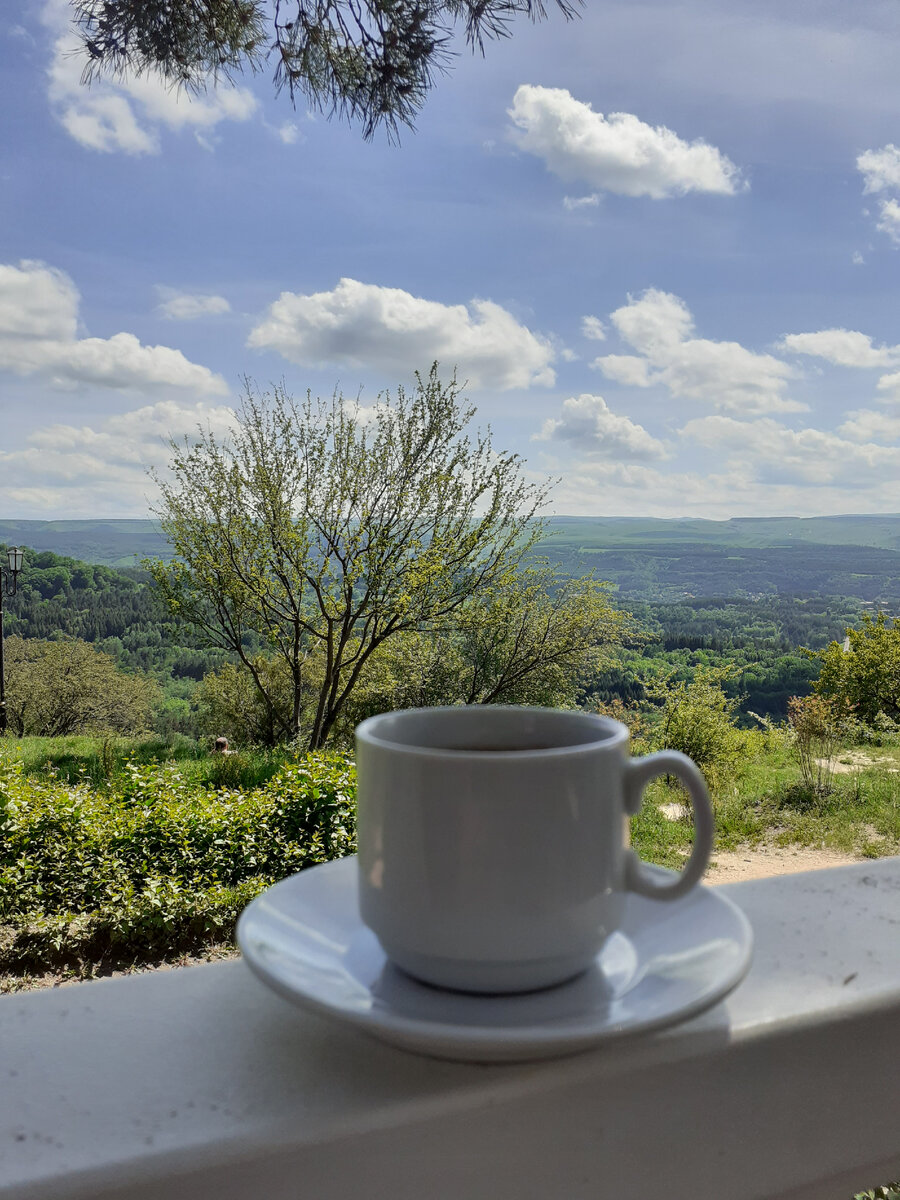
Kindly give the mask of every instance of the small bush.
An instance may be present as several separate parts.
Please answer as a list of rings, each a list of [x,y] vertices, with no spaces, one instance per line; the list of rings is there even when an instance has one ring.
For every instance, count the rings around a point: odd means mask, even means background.
[[[822,793],[815,787],[801,780],[785,785],[774,797],[776,805],[780,808],[792,809],[801,813],[810,812],[818,808],[822,799]]]
[[[355,847],[355,779],[352,764],[340,755],[321,753],[284,764],[268,782],[247,791],[201,786],[186,779],[176,763],[128,763],[115,791],[107,793],[84,782],[69,784],[55,778],[34,779],[25,775],[20,761],[0,758],[0,970],[20,973],[47,965],[124,964],[155,956],[183,952],[230,936],[237,914],[250,899],[275,881],[306,867],[351,853]]]
[[[792,697],[788,703],[788,722],[793,735],[793,747],[800,768],[803,787],[810,793],[819,797],[829,794],[833,788],[834,758],[845,741],[848,730],[846,713],[835,702],[816,694],[804,697]]]
[[[747,735],[735,725],[735,715],[741,697],[730,697],[724,692],[723,683],[731,676],[728,670],[699,667],[693,679],[687,682],[664,682],[651,696],[661,702],[661,716],[653,732],[653,749],[676,749],[692,759],[700,768],[713,792],[719,791],[735,774],[747,742]]]
[[[608,701],[596,701],[592,710],[600,715],[609,717],[627,726],[631,736],[631,754],[644,754],[650,749],[652,734],[651,725],[646,713],[635,703],[626,703],[617,696]]]
[[[854,743],[879,747],[897,745],[900,740],[900,724],[880,711],[869,724],[855,719],[849,734]]]

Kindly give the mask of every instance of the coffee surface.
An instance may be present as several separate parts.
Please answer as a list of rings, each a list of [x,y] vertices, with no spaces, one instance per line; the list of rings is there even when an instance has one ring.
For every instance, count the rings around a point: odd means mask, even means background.
[[[523,752],[560,748],[558,743],[529,743],[524,745],[518,744],[480,744],[474,745],[464,744],[433,745],[432,749],[453,750],[463,752]]]

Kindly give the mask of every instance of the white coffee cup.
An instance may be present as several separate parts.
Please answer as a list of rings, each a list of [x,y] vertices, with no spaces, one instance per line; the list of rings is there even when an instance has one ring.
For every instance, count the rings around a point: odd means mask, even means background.
[[[680,898],[700,880],[710,856],[714,818],[702,774],[690,758],[671,750],[631,759],[628,728],[612,719],[580,711],[516,707],[474,706],[403,710],[368,718],[356,730],[360,918],[376,934],[388,958],[411,975],[437,986],[482,993],[518,992],[555,985],[581,972],[593,962],[607,937],[620,925],[627,890],[662,901]],[[673,881],[653,879],[626,844],[626,817],[638,811],[646,783],[662,774],[675,775],[687,788],[694,810],[694,848],[685,868]]]

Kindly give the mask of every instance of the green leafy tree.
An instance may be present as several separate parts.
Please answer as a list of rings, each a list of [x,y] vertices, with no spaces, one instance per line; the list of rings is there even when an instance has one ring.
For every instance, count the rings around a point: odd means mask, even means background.
[[[632,627],[629,616],[612,605],[607,586],[591,578],[562,579],[550,567],[531,567],[510,572],[459,612],[456,637],[463,668],[460,679],[460,697],[465,703],[569,705],[575,702],[579,681],[599,667],[613,645],[619,645]]]
[[[350,727],[365,716],[384,710],[440,704],[530,704],[564,707],[577,703],[580,680],[592,674],[614,646],[635,633],[630,616],[612,606],[607,587],[589,578],[561,579],[550,567],[517,568],[462,606],[447,625],[429,634],[411,633],[388,643],[372,661],[346,714]]]
[[[720,789],[736,768],[747,737],[735,724],[740,697],[729,696],[723,687],[733,674],[730,668],[699,666],[689,681],[664,680],[648,688],[648,696],[661,705],[660,720],[653,733],[653,748],[678,750],[687,755],[701,768],[713,792]]]
[[[156,514],[178,557],[147,564],[172,612],[193,624],[209,642],[235,654],[254,681],[273,727],[287,740],[304,736],[310,749],[323,747],[373,655],[393,637],[445,628],[477,597],[487,597],[507,582],[542,531],[534,515],[545,501],[547,488],[524,481],[519,456],[494,450],[489,433],[465,434],[475,409],[461,403],[456,380],[442,385],[435,364],[426,378],[417,374],[414,392],[385,393],[365,411],[340,396],[296,402],[281,387],[260,395],[248,386],[231,438],[224,442],[202,429],[194,441],[172,442],[171,475],[159,481],[161,500]],[[267,656],[283,660],[290,679],[290,709],[286,715],[250,647],[261,639]],[[316,697],[308,721],[305,714],[311,677],[316,679]]]
[[[58,736],[90,732],[142,732],[149,728],[158,689],[151,679],[119,671],[111,657],[82,640],[41,641],[12,636],[6,640],[7,707],[9,730],[19,736]]]
[[[276,89],[286,88],[293,102],[299,94],[314,108],[361,122],[366,139],[381,125],[393,136],[400,124],[411,126],[438,74],[447,69],[452,57],[450,44],[456,24],[462,23],[469,46],[483,53],[486,41],[508,35],[512,18],[522,14],[535,21],[546,17],[544,0],[277,0],[273,6],[262,0],[174,0],[72,0],[87,59],[85,81],[105,72],[115,75],[157,73],[167,82],[197,90],[220,75],[228,78],[245,69],[257,70],[274,59]],[[581,0],[555,0],[566,19],[574,16]]]
[[[838,642],[832,642],[823,650],[811,653],[811,657],[819,659],[822,665],[818,681],[815,686],[818,693],[850,708],[860,720],[870,725],[874,724],[883,716],[892,721],[900,720],[900,619],[892,619],[880,612],[874,617],[863,613],[861,627],[846,629],[848,649]]]

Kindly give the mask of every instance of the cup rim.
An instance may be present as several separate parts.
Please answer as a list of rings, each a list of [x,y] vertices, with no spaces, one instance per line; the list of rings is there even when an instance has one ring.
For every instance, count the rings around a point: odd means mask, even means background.
[[[424,758],[448,757],[460,760],[477,756],[477,761],[513,759],[517,761],[535,758],[540,759],[589,753],[627,745],[631,735],[627,726],[611,717],[583,710],[511,705],[446,705],[393,710],[366,718],[355,729],[356,741]],[[586,718],[610,731],[606,738],[548,747],[513,749],[482,749],[424,746],[401,742],[377,733],[377,727],[386,718],[426,713],[433,714],[475,710],[522,714],[570,714]]]

